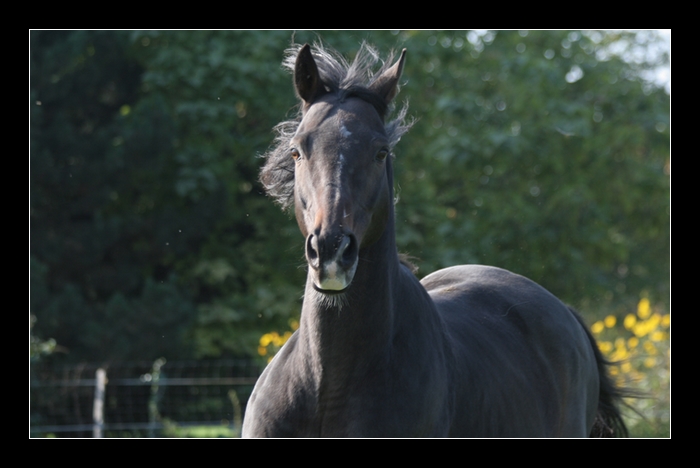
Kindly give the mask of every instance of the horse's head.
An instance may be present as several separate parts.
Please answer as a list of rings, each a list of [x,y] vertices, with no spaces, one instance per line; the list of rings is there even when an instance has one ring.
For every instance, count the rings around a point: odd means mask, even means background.
[[[321,292],[332,293],[344,290],[351,284],[358,264],[358,256],[361,249],[376,242],[383,233],[391,211],[392,193],[388,174],[392,141],[385,128],[384,115],[387,106],[395,96],[404,61],[405,50],[397,62],[378,76],[366,87],[353,87],[346,89],[330,89],[322,80],[310,47],[306,44],[297,55],[294,72],[294,81],[297,93],[302,101],[303,117],[293,137],[289,140],[288,157],[294,161],[294,210],[299,227],[306,239],[305,253],[314,287]]]

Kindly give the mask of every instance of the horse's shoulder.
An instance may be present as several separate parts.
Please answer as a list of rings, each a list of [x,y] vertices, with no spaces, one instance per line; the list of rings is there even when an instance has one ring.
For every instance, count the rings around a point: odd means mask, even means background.
[[[313,430],[312,416],[315,403],[315,392],[312,384],[306,380],[308,373],[299,363],[301,361],[295,353],[298,340],[298,332],[295,332],[264,370],[257,381],[248,403],[243,429],[243,437],[287,437],[303,435],[313,436]]]

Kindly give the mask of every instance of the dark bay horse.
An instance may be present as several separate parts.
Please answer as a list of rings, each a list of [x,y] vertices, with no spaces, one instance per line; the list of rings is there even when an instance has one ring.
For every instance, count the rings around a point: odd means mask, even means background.
[[[395,64],[388,60],[375,75],[369,72],[378,59],[375,52],[364,44],[352,64],[324,49],[305,46],[291,50],[285,63],[293,70],[295,88],[302,105],[298,119],[279,125],[277,144],[269,153],[260,178],[269,194],[285,207],[292,207],[304,238],[308,272],[299,328],[262,373],[249,400],[243,426],[243,437],[583,437],[591,435],[623,435],[627,432],[616,405],[621,395],[606,374],[606,364],[589,332],[577,314],[542,287],[521,276],[495,267],[463,265],[434,272],[419,282],[398,255],[395,241],[392,148],[408,127],[404,123],[405,107],[395,120],[385,121],[404,66],[405,49]]]

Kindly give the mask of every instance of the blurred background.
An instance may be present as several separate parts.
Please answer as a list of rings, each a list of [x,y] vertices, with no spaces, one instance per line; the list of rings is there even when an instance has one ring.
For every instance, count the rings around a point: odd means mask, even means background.
[[[302,238],[291,215],[280,210],[262,191],[257,179],[262,155],[274,139],[273,126],[297,112],[291,77],[279,65],[289,44],[319,41],[351,58],[363,40],[375,45],[383,56],[389,49],[409,49],[398,102],[407,101],[416,124],[396,147],[397,240],[400,250],[416,258],[420,277],[442,267],[468,262],[504,267],[535,280],[585,315],[607,356],[623,361],[613,371],[620,381],[653,397],[632,403],[644,418],[630,411],[628,421],[635,436],[670,436],[670,35],[654,31],[319,31],[30,31],[30,436],[92,436],[97,426],[102,436],[236,436],[251,386],[263,366],[298,325],[305,274]],[[107,373],[101,416],[95,414],[99,368]],[[134,417],[119,413],[133,406]]]

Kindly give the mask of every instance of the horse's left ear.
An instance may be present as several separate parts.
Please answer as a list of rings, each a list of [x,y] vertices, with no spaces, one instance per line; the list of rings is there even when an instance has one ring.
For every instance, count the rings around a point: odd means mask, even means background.
[[[325,89],[321,81],[317,65],[314,59],[309,45],[305,44],[299,52],[295,63],[294,76],[294,80],[295,88],[299,97],[309,106]]]
[[[382,96],[387,104],[391,102],[398,92],[398,83],[402,73],[405,61],[406,49],[403,49],[399,60],[391,67],[385,71],[370,85],[370,89]]]

